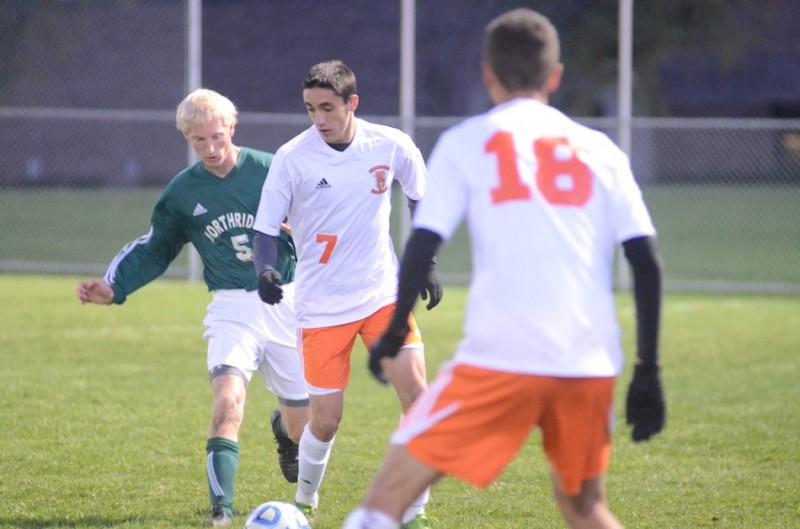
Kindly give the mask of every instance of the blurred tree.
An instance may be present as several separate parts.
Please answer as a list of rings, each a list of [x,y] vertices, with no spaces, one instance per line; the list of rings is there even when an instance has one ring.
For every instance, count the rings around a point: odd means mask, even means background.
[[[358,73],[363,94],[362,114],[394,115],[398,112],[399,64],[399,2],[364,0],[294,0],[288,3],[253,0],[204,0],[203,80],[209,86],[231,95],[243,110],[271,112],[302,112],[297,88],[309,64],[336,56],[351,64]],[[0,5],[0,105],[61,106],[97,106],[105,86],[115,88],[105,104],[139,107],[163,105],[181,95],[174,88],[158,88],[161,80],[181,77],[182,46],[167,38],[178,35],[184,21],[177,16],[154,16],[143,22],[135,13],[157,11],[163,4],[179,10],[181,2],[143,2],[136,0],[53,2],[49,0],[1,0]],[[482,27],[494,16],[525,4],[549,16],[561,33],[565,79],[552,104],[576,116],[615,115],[618,53],[618,0],[417,0],[417,114],[437,116],[461,116],[480,112],[490,107],[480,76]],[[641,116],[669,115],[669,100],[662,85],[664,60],[691,53],[711,55],[716,66],[734,68],[758,47],[792,48],[770,32],[775,21],[798,16],[797,0],[634,0],[634,114]],[[127,58],[149,50],[147,61],[135,62]],[[138,19],[139,27],[118,22]]]
[[[429,115],[461,115],[488,109],[489,101],[482,93],[480,77],[477,65],[480,61],[480,33],[476,32],[476,20],[487,21],[506,10],[526,5],[547,15],[559,30],[562,42],[562,59],[566,68],[563,84],[552,103],[574,116],[600,116],[614,113],[618,70],[618,0],[563,0],[558,2],[495,0],[488,2],[461,2],[463,17],[452,17],[452,9],[443,9],[440,3],[418,3],[418,71],[419,113]],[[634,102],[636,115],[664,115],[668,110],[661,91],[659,67],[666,57],[685,50],[702,49],[718,57],[724,64],[736,64],[763,35],[763,31],[775,13],[779,0],[695,0],[643,1],[634,1],[633,24]]]

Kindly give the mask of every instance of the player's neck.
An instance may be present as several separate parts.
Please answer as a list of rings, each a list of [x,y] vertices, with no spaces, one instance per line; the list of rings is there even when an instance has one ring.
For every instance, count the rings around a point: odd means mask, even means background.
[[[549,100],[548,95],[540,91],[526,90],[520,90],[516,91],[499,91],[493,98],[494,105],[499,105],[513,100],[522,98],[537,101],[544,104],[548,104]]]
[[[341,152],[347,149],[352,143],[356,134],[356,121],[355,116],[351,114],[350,119],[342,135],[334,141],[326,141],[326,144],[330,147]]]
[[[224,179],[233,169],[237,163],[241,148],[237,146],[232,146],[230,153],[226,160],[214,166],[209,166],[204,163],[203,166],[208,172],[221,179]]]
[[[328,146],[334,149],[335,150],[342,152],[348,148],[351,144],[353,142],[339,143],[330,143],[326,142]]]

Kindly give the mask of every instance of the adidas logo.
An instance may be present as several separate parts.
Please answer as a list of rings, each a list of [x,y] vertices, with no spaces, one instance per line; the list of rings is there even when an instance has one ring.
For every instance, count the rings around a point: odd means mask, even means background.
[[[198,202],[193,212],[193,216],[197,217],[202,215],[208,212],[208,210],[199,203]]]
[[[327,181],[325,178],[322,178],[316,186],[317,189],[330,188],[331,188],[331,186]]]

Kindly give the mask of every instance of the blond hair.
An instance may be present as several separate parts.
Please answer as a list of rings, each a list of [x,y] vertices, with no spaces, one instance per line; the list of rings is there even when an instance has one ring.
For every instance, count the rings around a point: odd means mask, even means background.
[[[198,89],[189,94],[177,107],[176,118],[176,128],[186,134],[192,125],[205,124],[218,118],[224,127],[234,125],[238,122],[237,118],[238,112],[234,104],[226,97],[210,89]]]

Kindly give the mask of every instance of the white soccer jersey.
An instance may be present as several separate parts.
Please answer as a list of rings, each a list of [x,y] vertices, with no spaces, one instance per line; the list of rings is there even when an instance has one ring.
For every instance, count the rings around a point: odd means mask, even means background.
[[[619,375],[623,360],[612,290],[614,251],[617,244],[631,238],[656,234],[625,154],[603,134],[583,127],[552,107],[527,99],[514,99],[446,131],[438,141],[427,164],[430,176],[426,197],[419,205],[414,218],[414,228],[426,228],[449,239],[465,216],[468,220],[472,247],[473,275],[466,314],[464,336],[454,359],[485,368],[541,375],[575,377]]]
[[[337,325],[362,319],[396,300],[397,276],[397,259],[390,235],[391,189],[393,180],[397,180],[406,196],[415,200],[421,199],[425,191],[426,171],[422,155],[409,136],[396,129],[357,119],[356,133],[352,144],[342,152],[329,147],[313,126],[285,144],[277,151],[264,186],[254,228],[267,235],[277,235],[282,221],[288,216],[298,256],[296,275],[296,304],[299,326],[304,328]]]

